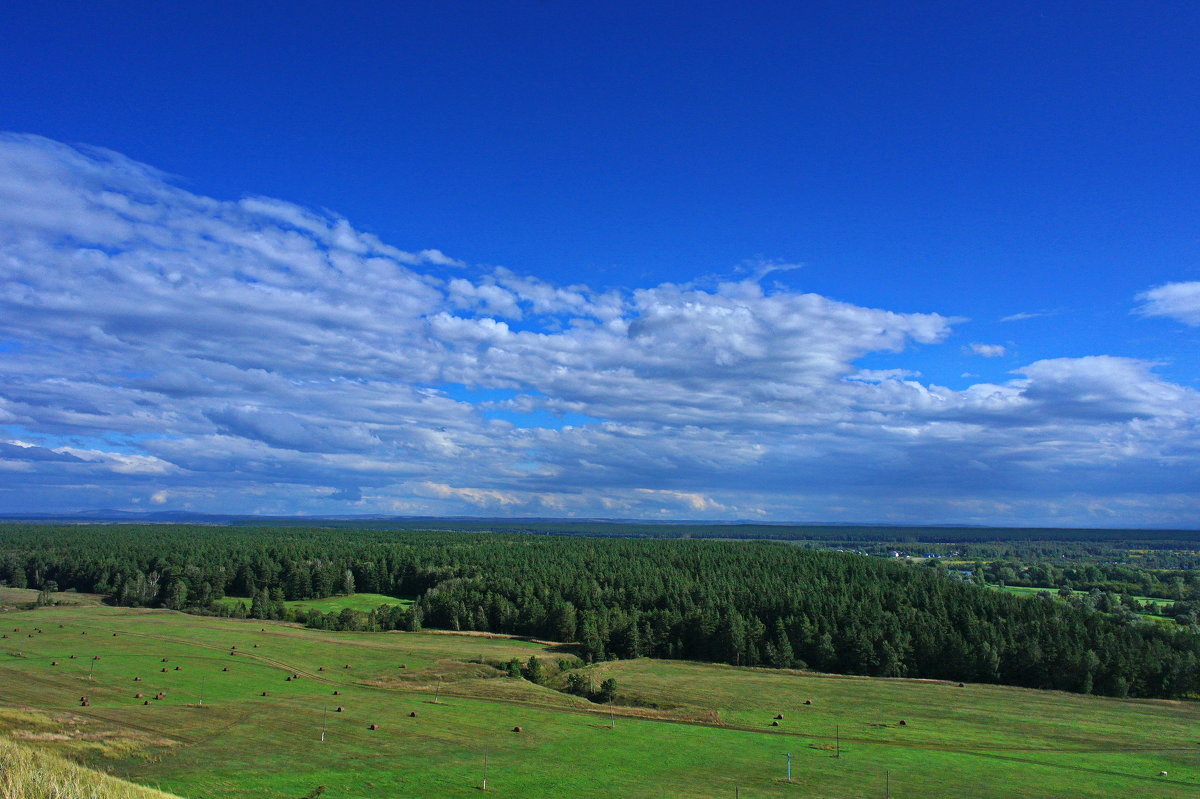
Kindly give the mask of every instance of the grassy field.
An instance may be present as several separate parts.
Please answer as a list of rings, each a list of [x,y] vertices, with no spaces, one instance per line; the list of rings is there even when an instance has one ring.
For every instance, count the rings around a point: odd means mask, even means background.
[[[35,744],[31,745],[0,739],[0,799],[175,799],[168,794],[121,780],[83,767],[66,758],[48,751]]]
[[[0,609],[35,605],[39,591],[32,589],[23,589],[4,587],[0,587]],[[102,595],[77,593],[78,592],[55,592],[50,595],[51,603],[58,605],[90,605],[99,604],[103,599]]]
[[[1058,589],[1050,589],[1033,587],[1007,586],[992,586],[1000,590],[1018,595],[1032,597],[1044,591],[1049,591],[1058,599]],[[1157,609],[1173,604],[1173,600],[1152,597],[1134,596],[1135,600],[1142,603],[1150,603]],[[1141,617],[1151,621],[1173,625],[1175,620],[1160,613],[1138,613]],[[1077,595],[1085,595],[1090,592],[1080,590],[1076,590],[1072,592]]]
[[[1036,595],[1041,592],[1049,590],[1053,594],[1057,596],[1059,589],[1050,589],[1033,587],[1017,586],[1006,586],[1001,589],[1007,592],[1023,595]],[[1153,597],[1137,596],[1131,598],[1141,603],[1150,603],[1160,607],[1168,606],[1174,603],[1174,600]],[[1090,592],[1081,590],[1074,590],[1073,593],[1077,595],[1086,595]]]
[[[621,706],[608,710],[527,681],[508,679],[487,663],[536,655],[551,663],[565,654],[543,644],[497,637],[428,633],[334,633],[275,623],[188,616],[168,611],[79,606],[4,613],[0,623],[0,726],[7,734],[126,778],[186,797],[262,797],[297,799],[325,785],[325,798],[477,796],[486,757],[489,792],[502,796],[723,796],[843,799],[883,796],[887,780],[896,799],[951,797],[1193,797],[1200,793],[1200,703],[1152,700],[1120,700],[989,686],[843,677],[644,659],[601,664],[584,670],[596,682],[614,676]],[[785,752],[793,754],[793,783],[785,783]]]
[[[312,600],[299,600],[285,601],[285,607],[309,610],[318,610],[325,613],[338,612],[346,608],[366,612],[372,611],[384,605],[406,607],[412,604],[412,600],[371,593],[357,593]],[[219,603],[234,607],[239,602],[243,602],[249,609],[252,600],[248,598],[232,597],[223,597]]]

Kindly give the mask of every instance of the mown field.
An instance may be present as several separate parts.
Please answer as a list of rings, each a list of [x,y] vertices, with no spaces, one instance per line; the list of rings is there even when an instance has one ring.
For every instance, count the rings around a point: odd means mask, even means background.
[[[486,760],[488,792],[503,796],[708,796],[848,798],[883,796],[888,783],[893,797],[1193,797],[1200,794],[1200,703],[1157,700],[1122,700],[991,686],[832,676],[647,659],[608,662],[584,670],[596,683],[614,676],[622,705],[609,710],[527,681],[508,678],[488,663],[538,656],[551,663],[566,655],[553,647],[509,638],[431,633],[334,633],[269,622],[197,617],[172,612],[79,605],[0,613],[0,719],[7,735],[184,797],[302,797],[325,785],[324,798],[478,796]],[[793,755],[793,783],[784,783],[787,751]]]

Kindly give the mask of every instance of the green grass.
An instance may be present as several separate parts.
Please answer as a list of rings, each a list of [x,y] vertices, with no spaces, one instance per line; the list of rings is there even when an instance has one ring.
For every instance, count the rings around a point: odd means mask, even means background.
[[[1050,589],[1044,588],[1006,585],[1001,589],[1007,592],[1024,595],[1035,595],[1043,591],[1049,591],[1057,597],[1059,589]],[[1149,603],[1161,607],[1169,606],[1174,603],[1174,600],[1153,597],[1139,596],[1133,596],[1132,598],[1141,603]],[[1086,595],[1090,592],[1082,590],[1072,590],[1075,595]]]
[[[646,659],[600,664],[583,670],[597,683],[611,675],[619,686],[614,729],[605,709],[469,661],[498,662],[537,655],[552,661],[563,654],[538,643],[494,637],[427,633],[332,633],[279,624],[97,606],[48,608],[4,614],[0,652],[0,707],[31,707],[63,726],[82,719],[97,732],[138,736],[139,746],[90,755],[118,775],[183,796],[296,799],[325,784],[328,798],[477,796],[487,749],[489,791],[500,796],[708,796],[779,797],[857,799],[882,795],[886,771],[896,799],[951,797],[1194,797],[1200,790],[1200,703],[1153,700],[1122,700],[991,686],[831,676]],[[791,751],[796,784],[783,784],[784,752]],[[143,705],[136,692],[154,696],[163,690],[167,698]],[[0,712],[0,728],[20,726]],[[842,758],[831,757],[840,737]]]
[[[45,749],[0,738],[0,799],[178,799],[159,791],[136,785],[84,767]]]
[[[6,587],[0,587],[0,609],[6,608],[11,609],[35,605],[39,591],[34,589],[22,589]],[[96,594],[85,594],[72,591],[70,592],[53,592],[50,597],[52,603],[60,605],[88,605],[101,603],[103,596]]]
[[[1058,600],[1058,589],[1005,585],[992,587],[1006,592],[1024,596],[1035,596],[1044,591],[1048,591]],[[1174,618],[1158,613],[1138,613],[1137,615],[1148,621],[1171,625],[1175,624]],[[1166,606],[1173,604],[1173,600],[1151,597],[1136,596],[1132,598],[1141,603],[1149,603],[1160,609]],[[1087,595],[1089,591],[1073,590],[1074,595]]]
[[[318,610],[325,613],[338,612],[346,608],[366,612],[372,611],[384,605],[406,607],[412,604],[412,600],[371,593],[354,593],[356,594],[334,596],[313,600],[299,600],[285,601],[285,607],[309,610]],[[231,597],[224,597],[217,602],[234,608],[240,601],[249,608],[252,600],[247,598]]]

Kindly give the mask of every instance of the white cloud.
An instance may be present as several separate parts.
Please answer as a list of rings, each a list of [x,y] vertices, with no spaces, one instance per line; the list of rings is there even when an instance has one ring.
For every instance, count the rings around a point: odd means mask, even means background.
[[[455,487],[442,483],[428,482],[418,483],[416,487],[419,493],[443,499],[451,498],[463,500],[473,505],[481,507],[500,507],[519,504],[521,500],[513,494],[494,490],[468,487]]]
[[[970,343],[968,351],[973,354],[988,358],[1001,357],[1006,355],[1007,351],[1005,345],[975,343]]]
[[[1024,321],[1031,319],[1047,317],[1055,315],[1056,311],[1040,311],[1036,312],[1020,312],[1002,317],[999,321],[1004,322]]]
[[[1135,311],[1144,316],[1164,316],[1194,327],[1200,326],[1200,281],[1168,283],[1149,290],[1136,297],[1142,303]]]
[[[33,137],[2,136],[0,148],[0,340],[19,345],[0,356],[0,418],[13,441],[0,445],[0,510],[121,506],[153,476],[158,494],[203,510],[344,512],[348,501],[361,512],[653,514],[665,506],[680,514],[884,518],[889,513],[929,514],[939,499],[984,516],[1041,512],[1012,498],[1037,493],[1044,511],[1065,497],[1089,495],[1136,515],[1144,505],[1107,501],[1116,496],[1186,495],[1200,459],[1198,392],[1158,377],[1152,363],[1101,356],[1041,360],[1014,372],[1008,380],[955,390],[934,384],[903,364],[911,348],[943,346],[957,321],[949,315],[899,313],[760,284],[757,279],[599,291],[583,284],[559,285],[504,269],[470,270],[435,249],[402,250],[355,229],[347,219],[267,198],[224,201],[191,194],[152,169],[105,151],[73,148]],[[1183,283],[1143,294],[1144,314],[1168,308],[1186,322]],[[863,369],[860,359],[886,353],[894,368]],[[991,357],[1008,354],[1001,345],[972,344],[970,352]],[[1181,519],[1191,510],[1181,501],[1171,506]]]
[[[651,489],[639,488],[637,492],[680,505],[692,511],[701,512],[719,510],[726,510],[725,506],[700,493],[658,489]]]

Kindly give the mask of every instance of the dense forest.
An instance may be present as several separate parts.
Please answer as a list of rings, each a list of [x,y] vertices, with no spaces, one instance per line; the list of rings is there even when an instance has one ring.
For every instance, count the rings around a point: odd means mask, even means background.
[[[1177,697],[1200,694],[1200,631],[1194,624],[1162,625],[1051,597],[1017,597],[975,585],[946,568],[924,568],[859,554],[812,550],[781,542],[560,537],[493,533],[160,525],[0,525],[0,581],[22,587],[72,589],[110,595],[115,603],[229,614],[223,596],[246,597],[246,613],[261,618],[287,618],[282,602],[359,591],[414,598],[413,607],[383,609],[369,615],[369,629],[425,627],[503,632],[574,642],[586,660],[647,656],[694,659],[773,667],[803,667],[842,673],[989,682],[1125,696]],[[321,627],[336,623],[320,614],[302,620]]]

